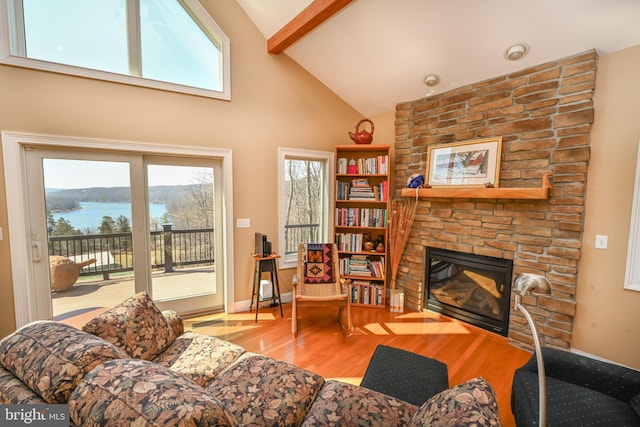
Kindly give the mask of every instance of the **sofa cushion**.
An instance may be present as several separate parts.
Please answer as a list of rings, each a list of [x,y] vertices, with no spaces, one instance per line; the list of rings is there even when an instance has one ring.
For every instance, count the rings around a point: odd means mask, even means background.
[[[409,426],[428,426],[433,427],[458,425],[491,426],[500,426],[497,401],[494,390],[484,378],[478,377],[443,391],[426,401],[418,410],[411,420]]]
[[[201,386],[206,387],[223,370],[244,353],[245,349],[235,344],[213,337],[191,332],[187,332],[180,336],[161,354],[152,361],[167,367],[176,372],[189,378]]]
[[[376,426],[406,426],[417,409],[414,405],[370,389],[332,380],[327,380],[314,402],[302,425],[307,426],[343,426],[347,425]]]
[[[321,376],[286,363],[264,356],[251,353],[246,353],[219,375],[207,388],[208,392],[222,402],[225,406],[236,418],[231,421],[244,425],[262,425],[299,426],[324,382]]]
[[[1,367],[0,368],[0,405],[19,404],[47,404],[47,402],[23,383],[10,372]]]
[[[100,364],[113,359],[126,358],[126,353],[109,343],[90,334],[81,331],[69,325],[51,321],[37,321],[26,325],[0,342],[0,364],[13,374],[48,403],[66,403],[71,393],[85,374]]]
[[[184,333],[184,323],[182,317],[178,315],[176,311],[172,310],[163,310],[161,313],[168,323],[170,328],[173,330],[175,337],[178,337]]]
[[[69,403],[70,420],[76,425],[125,426],[226,426],[230,425],[224,409],[215,398],[207,394],[205,390],[191,381],[160,365],[145,360],[126,359],[110,361],[99,366],[86,376],[71,395]]]
[[[151,360],[164,351],[176,338],[175,334],[168,322],[146,292],[140,292],[85,324],[83,330],[102,338],[122,349],[131,357],[140,359]]]

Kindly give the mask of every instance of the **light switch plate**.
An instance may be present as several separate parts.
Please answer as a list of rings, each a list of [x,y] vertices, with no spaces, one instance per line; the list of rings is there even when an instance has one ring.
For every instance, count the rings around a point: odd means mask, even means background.
[[[608,236],[606,235],[596,235],[595,238],[595,248],[602,249],[607,249],[608,245]]]
[[[250,219],[248,218],[238,218],[237,221],[237,228],[250,228]]]

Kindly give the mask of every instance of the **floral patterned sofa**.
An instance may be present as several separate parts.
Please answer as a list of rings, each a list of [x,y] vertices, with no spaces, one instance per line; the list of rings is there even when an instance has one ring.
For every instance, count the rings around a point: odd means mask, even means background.
[[[71,424],[81,426],[113,425],[166,426],[172,425],[335,426],[356,425],[379,426],[433,426],[456,425],[500,426],[494,390],[483,378],[476,378],[435,395],[420,407],[366,388],[331,380],[284,362],[246,351],[240,346],[212,337],[184,331],[182,321],[174,312],[158,310],[146,293],[140,293],[87,323],[82,331],[65,324],[53,321],[32,322],[0,341],[0,404],[68,404]]]

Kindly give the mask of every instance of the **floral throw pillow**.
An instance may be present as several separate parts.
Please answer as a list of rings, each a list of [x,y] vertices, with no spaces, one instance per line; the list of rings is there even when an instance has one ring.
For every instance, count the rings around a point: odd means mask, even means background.
[[[500,422],[496,397],[494,391],[488,382],[483,377],[478,377],[444,391],[431,398],[421,406],[411,420],[409,426],[414,427],[421,426],[440,427],[457,425],[472,425],[480,427],[487,426],[501,426]]]
[[[175,334],[164,316],[146,292],[140,292],[117,306],[91,320],[84,326],[83,330],[104,339],[125,351],[130,357],[139,359],[152,360],[176,340]]]

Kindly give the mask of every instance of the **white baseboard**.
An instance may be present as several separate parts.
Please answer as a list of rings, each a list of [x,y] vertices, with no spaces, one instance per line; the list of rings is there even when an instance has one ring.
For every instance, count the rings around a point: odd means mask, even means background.
[[[230,313],[236,313],[245,311],[249,311],[251,302],[251,300],[243,300],[241,301],[236,301],[231,309],[227,311]],[[281,302],[286,303],[290,303],[292,300],[292,292],[288,292],[286,293],[281,293]]]

